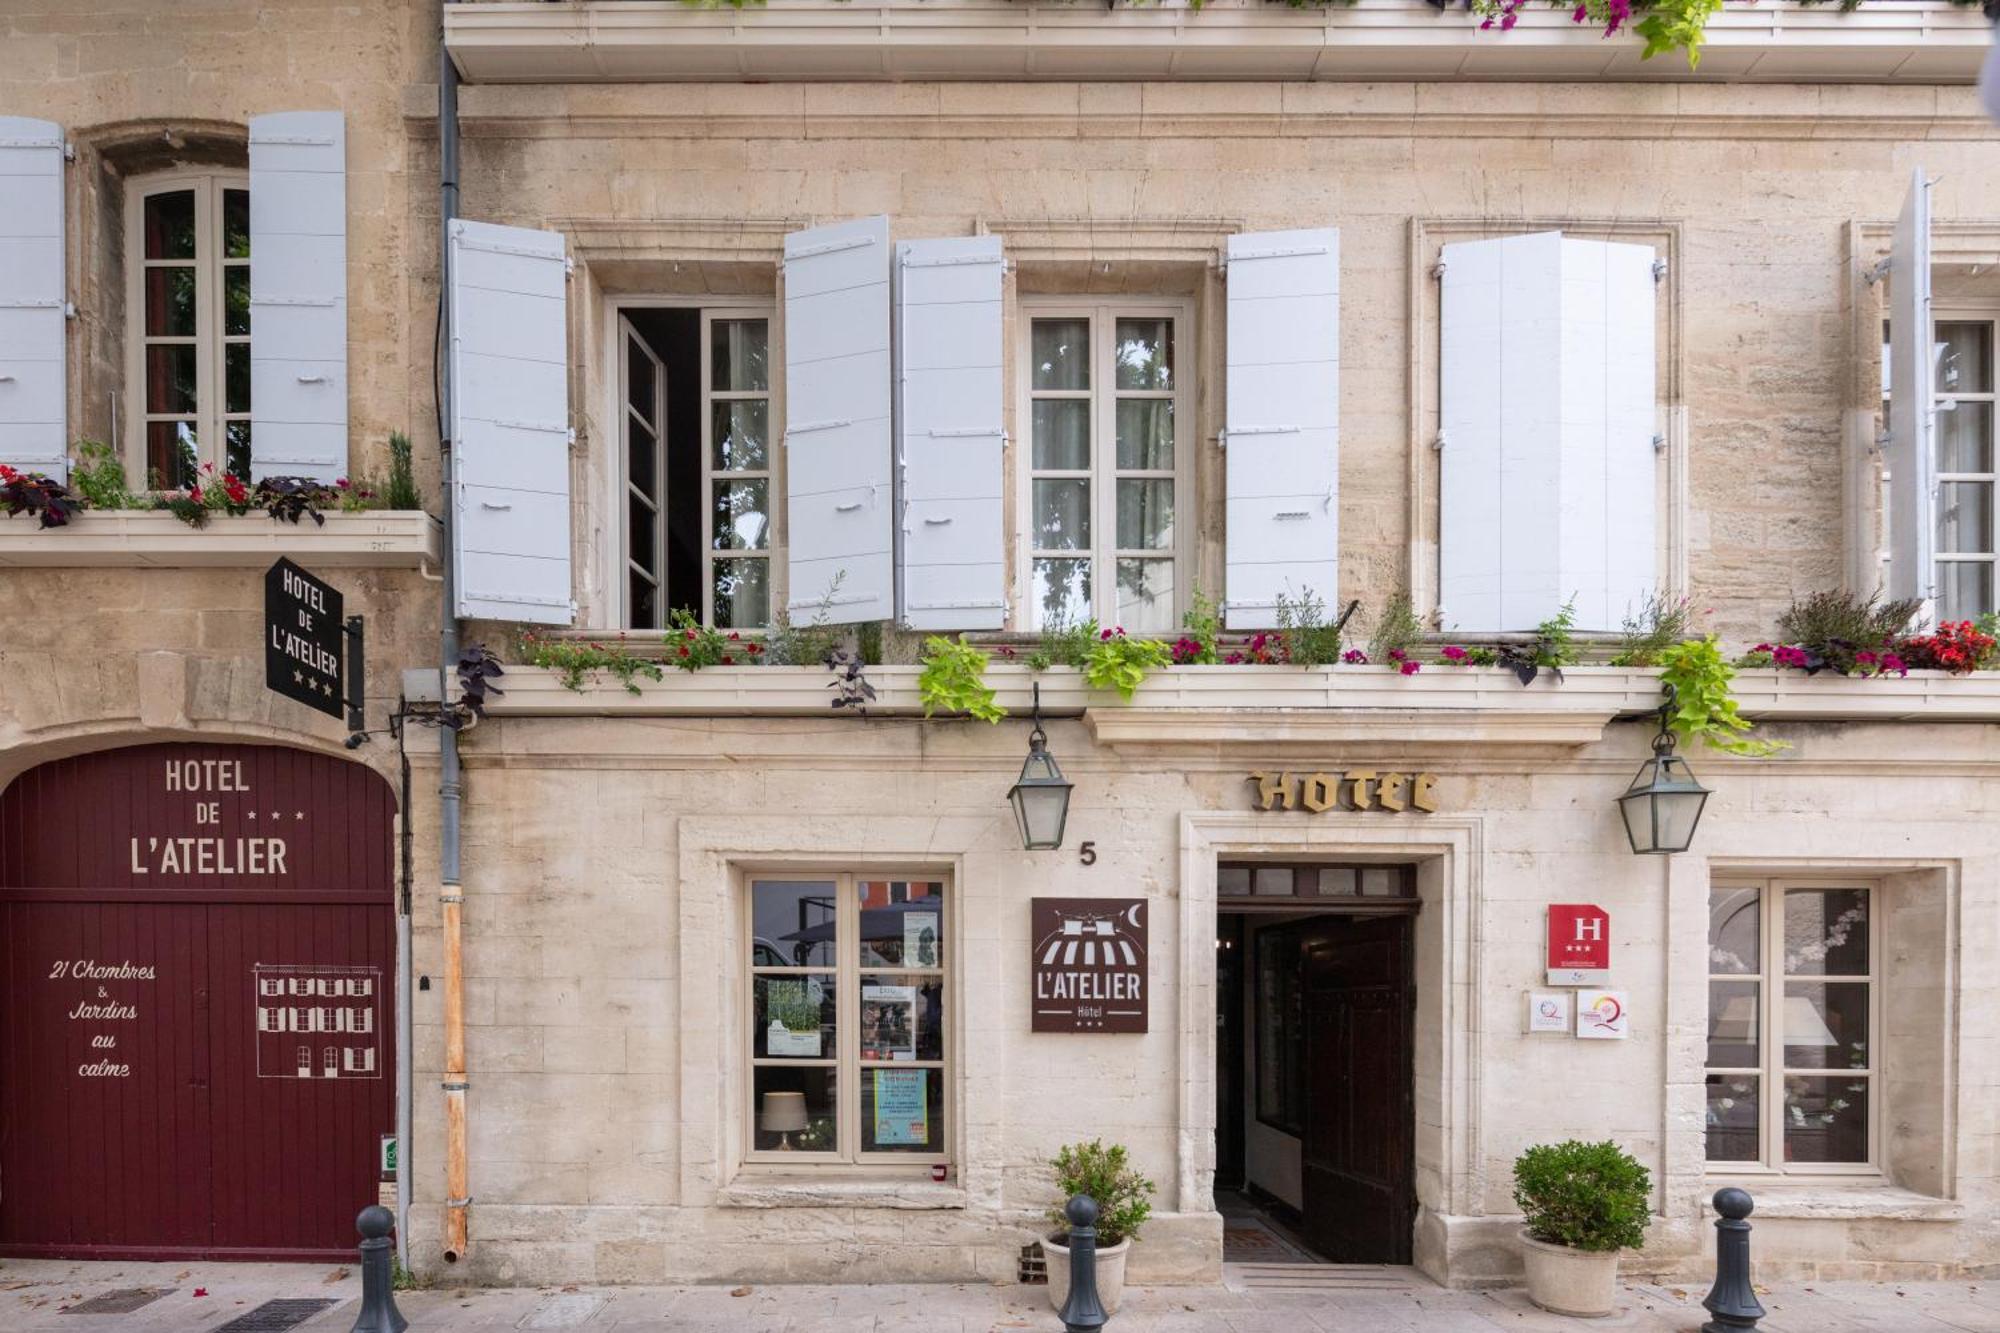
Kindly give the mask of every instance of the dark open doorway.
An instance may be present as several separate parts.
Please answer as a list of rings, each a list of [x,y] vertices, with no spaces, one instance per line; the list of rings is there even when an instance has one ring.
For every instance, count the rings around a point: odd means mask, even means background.
[[[1217,1201],[1225,1219],[1225,1259],[1255,1262],[1409,1263],[1415,1214],[1413,1068],[1415,891],[1413,867],[1390,865],[1281,864],[1262,862],[1219,866],[1217,952]]]

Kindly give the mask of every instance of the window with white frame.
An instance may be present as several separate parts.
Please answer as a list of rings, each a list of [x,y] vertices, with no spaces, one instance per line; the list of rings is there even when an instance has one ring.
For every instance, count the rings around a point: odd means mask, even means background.
[[[204,463],[248,478],[250,467],[251,394],[250,213],[247,174],[228,171],[199,171],[137,177],[128,183],[126,199],[129,422],[131,426],[128,458],[148,486],[175,490],[195,484]]]
[[[1868,1172],[1878,1163],[1876,1135],[1880,1098],[1877,1078],[1880,998],[1877,890],[1869,884],[1771,878],[1715,883],[1710,890],[1708,1029],[1706,1089],[1706,1157],[1711,1165],[1801,1173]]]
[[[1934,437],[1938,491],[1936,510],[1936,617],[1941,621],[1971,619],[2000,608],[2000,575],[1996,575],[1996,559],[2000,559],[2000,506],[1996,506],[1996,451],[2000,451],[2000,408],[1996,408],[1996,343],[2000,343],[2000,317],[1970,311],[1963,313],[1939,313],[1933,321]],[[1883,421],[1887,423],[1890,386],[1889,325],[1884,321],[1882,355]],[[1888,560],[1888,491],[1894,480],[1885,472],[1882,490],[1882,561]]]
[[[711,626],[735,630],[767,628],[773,621],[773,494],[776,478],[769,351],[770,310],[764,306],[714,307],[672,303],[624,306],[619,315],[619,396],[624,623],[636,628],[662,628],[674,610],[685,609]]]
[[[947,1022],[946,884],[938,878],[846,873],[753,875],[746,886],[749,938],[747,1161],[788,1165],[917,1164],[945,1161],[950,1045]]]
[[[1027,307],[1026,388],[1029,444],[1025,502],[1027,554],[1026,629],[1071,625],[1093,620],[1137,634],[1171,632],[1179,623],[1187,581],[1183,574],[1188,523],[1175,523],[1189,505],[1186,376],[1177,371],[1177,345],[1191,324],[1184,304],[1034,302]]]

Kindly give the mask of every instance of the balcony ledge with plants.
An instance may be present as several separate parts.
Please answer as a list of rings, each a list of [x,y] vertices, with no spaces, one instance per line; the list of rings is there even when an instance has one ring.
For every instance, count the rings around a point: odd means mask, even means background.
[[[426,511],[412,475],[409,441],[399,433],[390,437],[390,469],[385,479],[343,478],[328,484],[305,478],[270,477],[253,485],[207,464],[193,470],[193,486],[134,493],[114,452],[100,443],[81,442],[67,480],[0,467],[0,568],[209,567],[261,567],[287,554],[323,568],[420,568],[441,563],[442,525]]]
[[[1005,0],[738,0],[717,6],[661,0],[560,0],[556,3],[480,2],[445,6],[446,44],[467,83],[767,80],[1147,80],[1700,79],[1708,81],[1972,83],[1990,37],[1976,0],[1730,1],[1690,0],[1479,0],[1440,7],[1423,0],[1153,0],[1146,2],[1009,3]]]
[[[1919,605],[1829,592],[1799,598],[1779,620],[1774,640],[1729,658],[1684,597],[1657,595],[1629,616],[1614,641],[1591,642],[1575,631],[1573,602],[1522,637],[1467,646],[1425,632],[1406,595],[1392,596],[1374,618],[1367,641],[1343,638],[1358,602],[1334,620],[1317,597],[1279,601],[1279,629],[1237,635],[1222,629],[1216,603],[1196,591],[1177,641],[1140,637],[1086,623],[1045,632],[1033,648],[929,635],[916,665],[881,664],[881,634],[826,624],[825,610],[808,626],[782,623],[766,635],[717,630],[678,610],[666,631],[524,634],[519,661],[506,666],[482,644],[466,649],[450,711],[467,723],[486,717],[931,717],[991,722],[1032,712],[1084,718],[1098,742],[1112,745],[1257,743],[1282,747],[1382,741],[1424,747],[1487,745],[1583,746],[1601,739],[1608,724],[1662,711],[1681,739],[1750,758],[1778,754],[1787,743],[1752,735],[1757,722],[2000,722],[2000,616],[1911,629]],[[404,677],[410,699],[442,705],[435,670],[411,670]]]

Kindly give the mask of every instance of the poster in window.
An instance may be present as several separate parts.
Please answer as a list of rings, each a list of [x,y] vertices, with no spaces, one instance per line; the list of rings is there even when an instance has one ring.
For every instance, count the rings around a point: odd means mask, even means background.
[[[905,911],[903,918],[904,943],[902,966],[915,968],[934,968],[938,966],[939,914],[935,911]]]
[[[873,1081],[873,1143],[877,1146],[923,1146],[929,1142],[928,1083],[929,1069],[900,1070],[875,1069],[870,1071]]]
[[[819,1058],[823,1055],[821,1020],[823,998],[821,982],[808,978],[794,981],[772,979],[766,983],[767,1011],[770,1017],[766,1033],[766,1048],[769,1056]]]
[[[914,1060],[916,1056],[916,1008],[917,988],[913,985],[865,985],[862,989],[861,1022],[862,1058],[866,1060]]]

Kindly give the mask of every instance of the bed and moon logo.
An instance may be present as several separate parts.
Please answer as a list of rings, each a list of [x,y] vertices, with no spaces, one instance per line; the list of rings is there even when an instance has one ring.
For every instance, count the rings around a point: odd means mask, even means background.
[[[1037,898],[1032,901],[1032,1031],[1040,1032],[1144,1033],[1147,1029],[1147,899],[1073,899]]]

